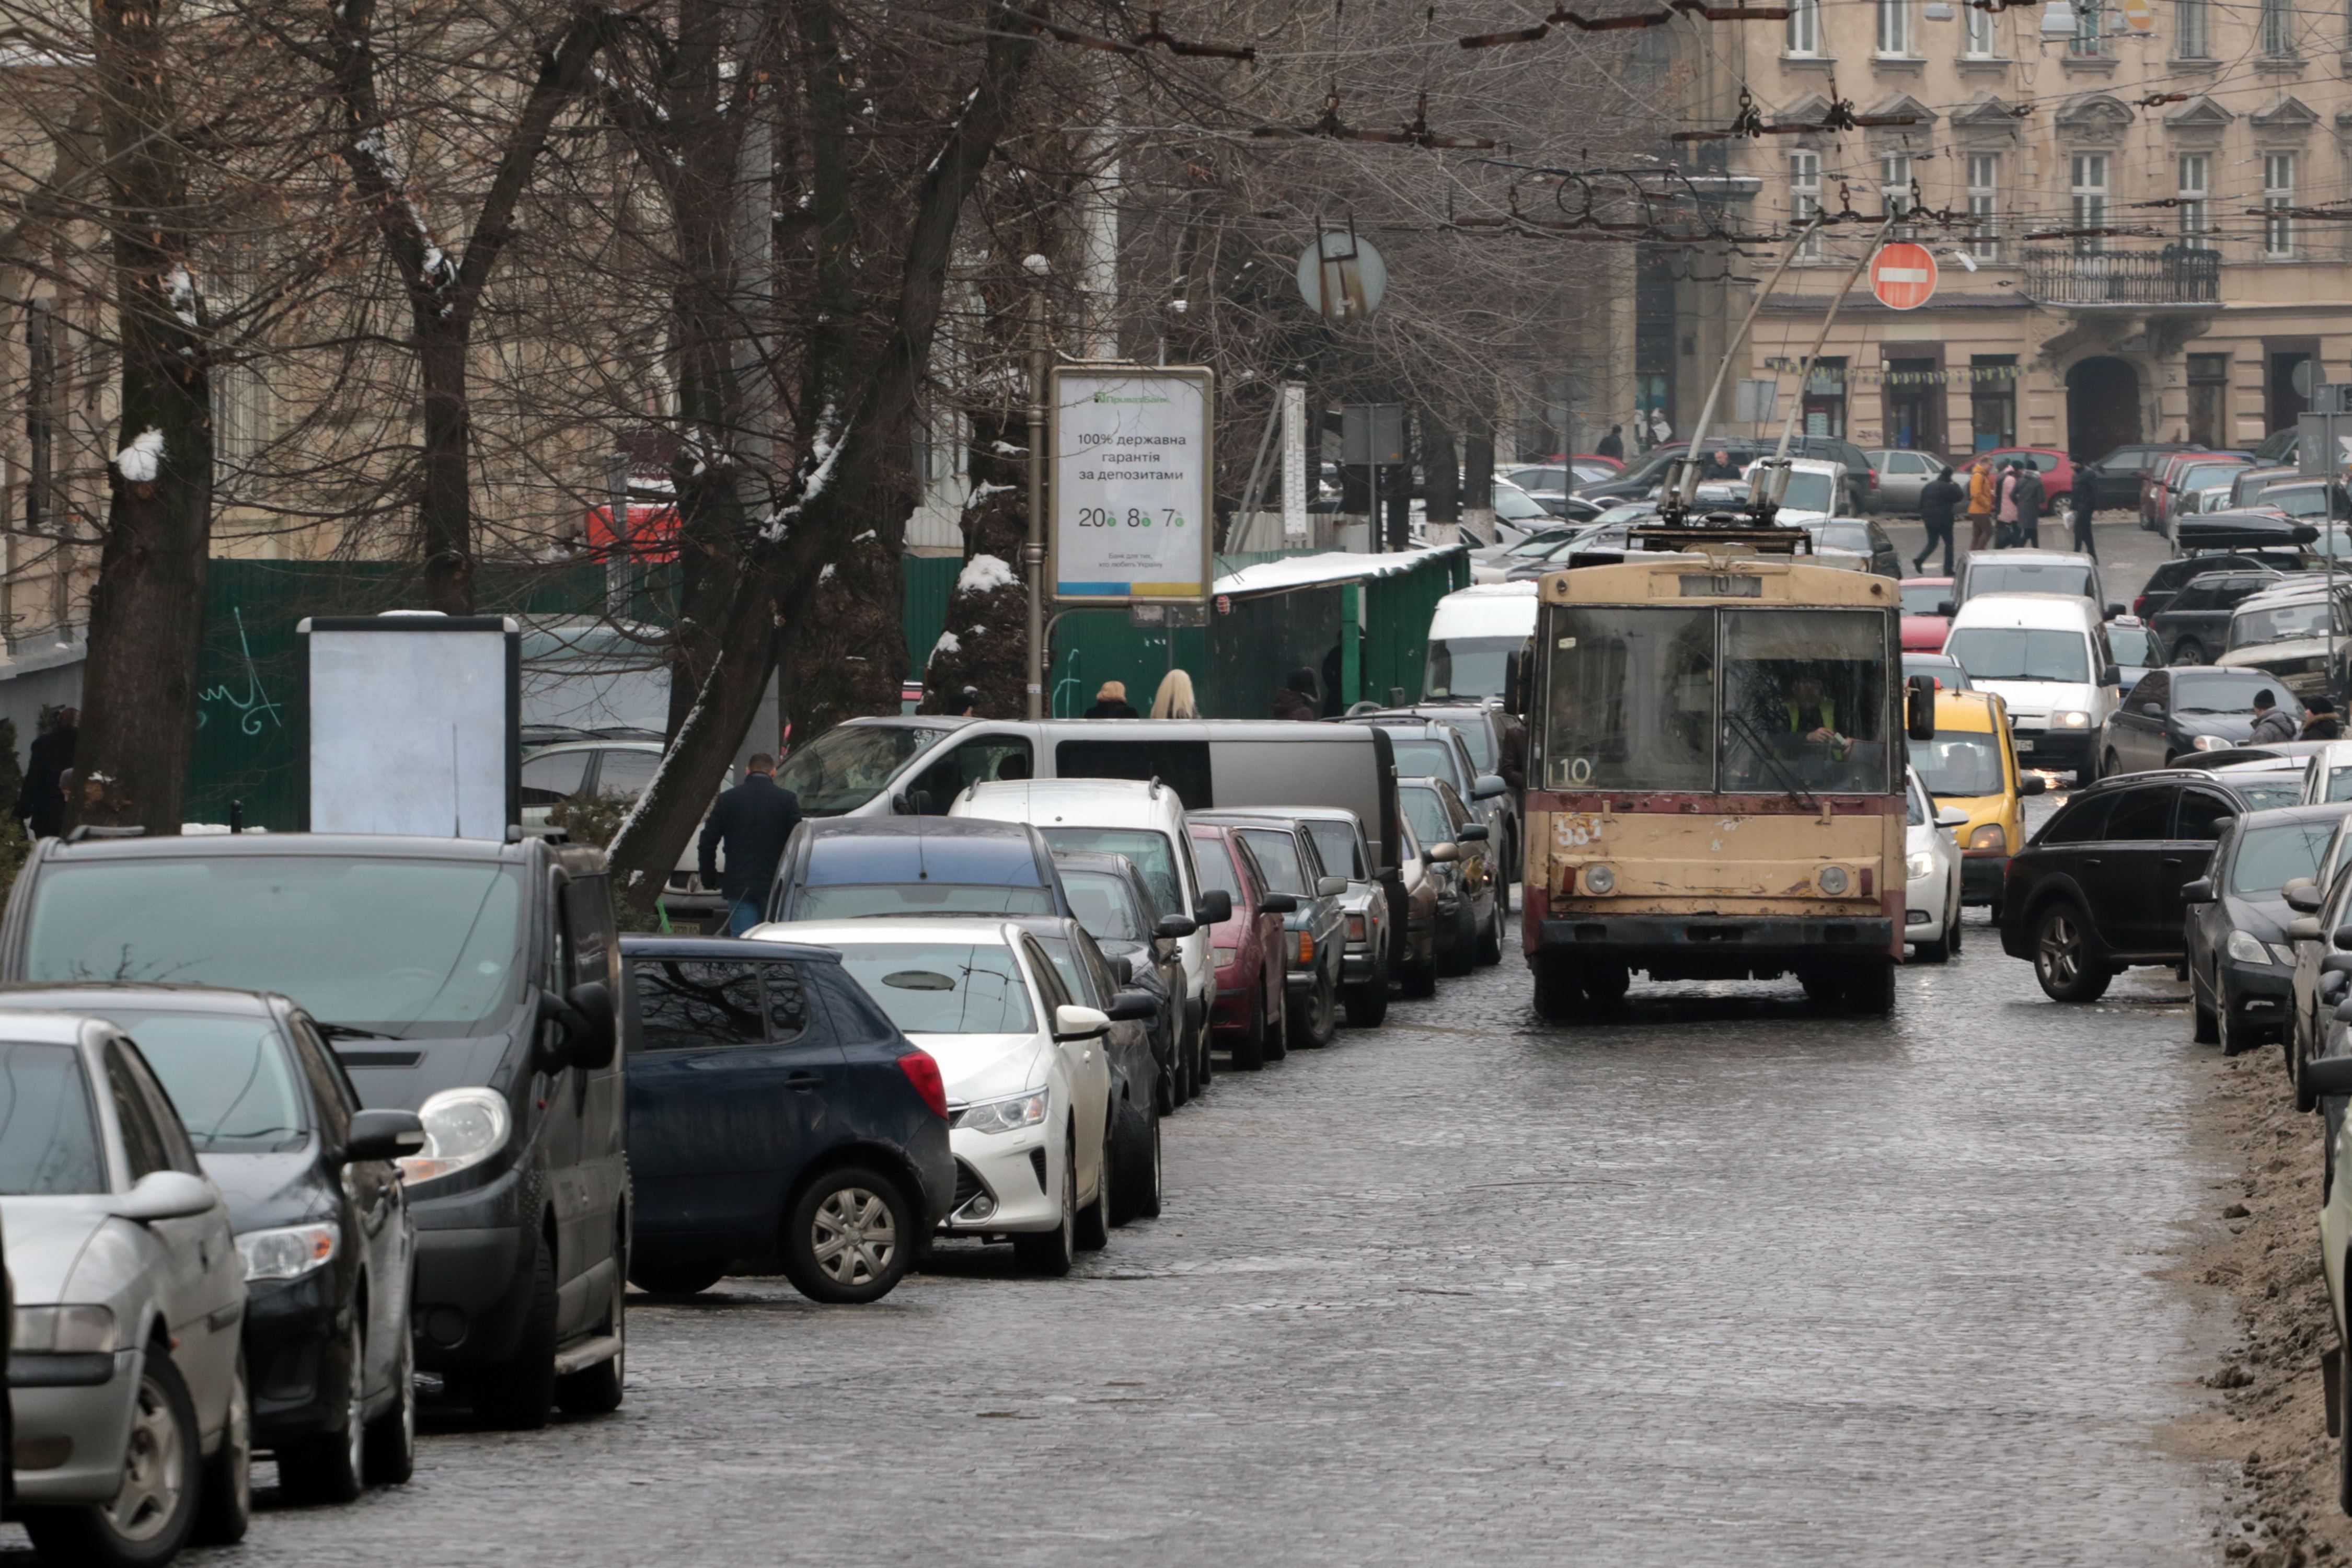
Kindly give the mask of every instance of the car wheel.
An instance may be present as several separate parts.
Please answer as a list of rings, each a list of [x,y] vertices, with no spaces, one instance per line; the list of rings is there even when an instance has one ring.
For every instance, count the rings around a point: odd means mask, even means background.
[[[413,1336],[404,1331],[399,1335],[400,1346],[393,1371],[394,1404],[371,1422],[366,1434],[363,1459],[365,1479],[371,1485],[401,1485],[408,1482],[414,1475],[415,1443],[415,1348]]]
[[[1573,961],[1562,953],[1538,953],[1533,970],[1535,1008],[1539,1017],[1549,1023],[1567,1024],[1579,1020],[1585,1012],[1583,987]]]
[[[1610,1011],[1621,1005],[1630,989],[1631,973],[1627,964],[1609,963],[1591,963],[1580,966],[1579,980],[1584,997],[1591,1008],[1597,1011]]]
[[[648,1293],[659,1295],[693,1295],[709,1289],[725,1276],[725,1264],[719,1261],[655,1262],[633,1258],[627,1272],[629,1281]]]
[[[1160,1173],[1160,1121],[1156,1112],[1145,1110],[1122,1095],[1116,1100],[1114,1149],[1117,1157],[1111,1222],[1122,1226],[1139,1217],[1154,1216],[1159,1213]]]
[[[2352,1358],[2345,1358],[2339,1349],[2339,1369],[2336,1390],[2338,1460],[2338,1508],[2347,1515],[2352,1515]]]
[[[2192,1011],[2193,1015],[2192,1036],[2195,1042],[2201,1045],[2218,1044],[2219,1032],[2216,1016],[2192,986]]]
[[[1250,1072],[1261,1071],[1265,1064],[1266,1055],[1267,1023],[1263,999],[1253,1001],[1247,1025],[1234,1040],[1229,1048],[1230,1066],[1234,1070]]]
[[[180,1551],[192,1531],[201,1489],[200,1432],[193,1401],[184,1379],[165,1351],[152,1345],[145,1355],[132,1405],[121,1486],[110,1502],[79,1506],[22,1509],[22,1520],[40,1555],[50,1562],[103,1568],[144,1568],[167,1562]]]
[[[1350,1028],[1376,1028],[1384,1023],[1390,1002],[1388,972],[1383,963],[1368,981],[1346,989],[1342,994],[1347,1023]]]
[[[1943,963],[1948,962],[1951,952],[1948,932],[1935,940],[1921,940],[1913,943],[1915,962],[1926,963]]]
[[[2076,905],[2061,900],[2042,910],[2037,922],[2033,959],[2038,983],[2053,1000],[2070,1003],[2089,1003],[2105,994],[2113,976],[2104,963],[2092,959],[2085,919]]]
[[[335,1422],[327,1428],[279,1445],[278,1451],[280,1493],[288,1501],[309,1504],[339,1504],[354,1500],[362,1490],[364,1472],[364,1337],[360,1305],[356,1297],[351,1306],[351,1320],[341,1349],[340,1368],[330,1372],[328,1386],[341,1393]]]
[[[2119,755],[2113,748],[2107,748],[2105,752],[2098,773],[2096,776],[2101,778],[2116,776],[2122,773]]]
[[[505,1363],[488,1368],[467,1379],[476,1413],[491,1426],[509,1430],[535,1430],[546,1426],[553,1407],[557,1336],[557,1296],[554,1260],[548,1240],[541,1235],[534,1245],[531,1295],[514,1353]]]
[[[1214,1078],[1214,1067],[1211,1058],[1212,1038],[1208,1009],[1204,1005],[1200,1024],[1195,1031],[1193,1091],[1196,1097],[1204,1092]]]
[[[1269,1063],[1285,1059],[1292,1044],[1296,1043],[1294,1026],[1296,1020],[1287,994],[1286,987],[1277,991],[1277,1010],[1270,1009],[1266,1016],[1267,1021],[1265,1035],[1265,1057]]]
[[[1172,1048],[1165,1060],[1155,1051],[1156,1068],[1152,1093],[1155,1111],[1160,1115],[1171,1114],[1181,1101],[1178,1092],[1181,1076],[1175,1061]]]
[[[1171,1068],[1172,1080],[1171,1097],[1174,1107],[1180,1108],[1188,1103],[1197,1093],[1194,1079],[1192,1045],[1189,1038],[1180,1030],[1174,1044],[1173,1065]]]
[[[1049,1231],[1015,1233],[1013,1238],[1016,1260],[1024,1272],[1039,1277],[1062,1277],[1069,1273],[1075,1252],[1076,1205],[1075,1201],[1075,1149],[1066,1145],[1061,1188],[1059,1223]]]
[[[2217,994],[2214,1015],[2216,1023],[2217,1043],[2223,1057],[2233,1058],[2249,1049],[2252,1043],[2245,1025],[2233,1022],[2225,994]]]
[[[794,1288],[810,1300],[827,1304],[856,1304],[876,1301],[894,1289],[911,1261],[915,1224],[913,1212],[896,1183],[871,1168],[846,1166],[824,1172],[809,1184],[792,1206],[782,1248],[784,1271]]]
[[[1098,1161],[1097,1192],[1093,1199],[1076,1212],[1073,1243],[1079,1251],[1099,1251],[1108,1244],[1110,1227],[1110,1196],[1116,1168],[1115,1158],[1116,1104],[1106,1105],[1103,1139]]]
[[[1338,1025],[1338,1003],[1336,984],[1328,973],[1319,973],[1305,1007],[1292,1018],[1290,1026],[1291,1044],[1302,1049],[1318,1049],[1328,1047],[1336,1036]]]
[[[1466,895],[1457,907],[1450,942],[1443,944],[1437,957],[1437,972],[1444,977],[1458,978],[1471,973],[1475,964],[1477,936],[1475,910],[1472,901]]]
[[[1400,984],[1401,994],[1406,998],[1423,999],[1436,995],[1438,969],[1434,962],[1423,963],[1407,963],[1403,968]]]
[[[2173,665],[2201,665],[2207,663],[2207,656],[2200,644],[2192,638],[2182,640],[2168,656],[2168,663]]]
[[[198,1512],[191,1535],[192,1544],[211,1546],[234,1545],[247,1534],[252,1512],[251,1484],[252,1433],[249,1391],[245,1358],[240,1351],[236,1364],[221,1443],[215,1454],[205,1463]]]
[[[1497,892],[1486,931],[1480,936],[1477,946],[1475,963],[1481,966],[1493,966],[1501,963],[1503,940],[1503,905],[1506,900],[1503,888],[1498,884]]]
[[[1843,990],[1840,978],[1831,972],[1808,970],[1799,972],[1798,978],[1810,1003],[1819,1010],[1833,1006],[1842,997]]]

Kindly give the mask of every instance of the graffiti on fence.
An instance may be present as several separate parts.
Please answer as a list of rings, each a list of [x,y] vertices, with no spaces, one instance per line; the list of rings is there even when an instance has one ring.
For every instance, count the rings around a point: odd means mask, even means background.
[[[244,692],[233,691],[226,682],[199,692],[198,728],[204,727],[209,717],[201,705],[219,701],[236,710],[238,727],[243,734],[257,737],[263,733],[266,722],[283,728],[282,718],[275,702],[268,697],[251,651],[240,608],[232,606],[239,640],[245,676]]]

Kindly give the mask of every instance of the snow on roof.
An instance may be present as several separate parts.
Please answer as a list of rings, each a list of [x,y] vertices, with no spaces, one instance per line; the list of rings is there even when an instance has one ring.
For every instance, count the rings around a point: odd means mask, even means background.
[[[1236,595],[1276,592],[1398,575],[1427,563],[1465,550],[1459,544],[1383,553],[1324,552],[1258,563],[1217,578],[1212,590],[1215,595]]]

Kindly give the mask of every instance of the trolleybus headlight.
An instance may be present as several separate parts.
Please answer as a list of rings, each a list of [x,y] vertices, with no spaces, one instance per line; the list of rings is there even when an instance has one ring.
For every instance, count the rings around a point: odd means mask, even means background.
[[[1584,890],[1596,895],[1607,895],[1613,891],[1616,880],[1613,870],[1608,865],[1593,865],[1585,868],[1582,876]]]
[[[1817,879],[1822,891],[1832,897],[1843,895],[1847,891],[1850,879],[1847,872],[1843,867],[1830,866],[1822,869]]]

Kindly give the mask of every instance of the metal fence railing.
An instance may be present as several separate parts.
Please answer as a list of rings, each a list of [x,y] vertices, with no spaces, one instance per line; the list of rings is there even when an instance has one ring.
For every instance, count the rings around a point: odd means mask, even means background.
[[[2040,302],[2065,305],[2126,305],[2147,306],[2213,304],[2219,301],[2220,255],[2217,251],[2168,245],[2158,250],[2104,250],[2089,251],[2029,250],[2024,253],[2024,293]]]

